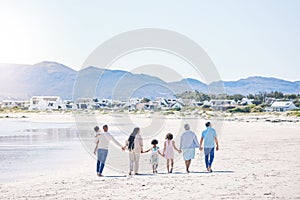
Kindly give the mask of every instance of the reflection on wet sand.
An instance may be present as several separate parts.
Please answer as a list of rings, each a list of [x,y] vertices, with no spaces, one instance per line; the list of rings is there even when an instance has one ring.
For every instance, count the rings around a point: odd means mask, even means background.
[[[20,130],[20,134],[11,136],[4,136],[0,137],[0,144],[16,144],[16,143],[24,145],[29,144],[41,143],[46,142],[44,143],[59,141],[65,141],[72,140],[78,138],[77,131],[76,129],[72,128],[48,128],[46,129],[25,129],[21,131]]]

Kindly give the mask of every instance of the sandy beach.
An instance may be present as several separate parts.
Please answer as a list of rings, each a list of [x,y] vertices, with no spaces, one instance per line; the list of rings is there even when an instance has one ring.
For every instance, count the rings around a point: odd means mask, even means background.
[[[225,119],[218,130],[220,150],[215,153],[215,160],[213,164],[213,173],[207,173],[205,168],[203,152],[196,150],[196,157],[192,161],[190,174],[185,173],[182,154],[176,154],[174,172],[173,174],[166,174],[166,162],[161,156],[159,164],[159,174],[153,176],[149,162],[149,154],[143,154],[141,160],[141,175],[128,176],[128,153],[122,151],[115,146],[111,144],[106,167],[104,171],[105,177],[97,177],[95,171],[96,160],[92,153],[92,147],[81,138],[76,132],[78,125],[72,114],[56,114],[46,113],[34,114],[23,113],[10,115],[14,117],[0,119],[1,129],[0,143],[1,169],[0,199],[300,199],[300,193],[297,188],[300,181],[300,152],[299,148],[300,138],[299,132],[300,124],[293,119],[282,122],[274,123],[264,120],[258,120],[252,116],[242,120],[239,116],[235,120]],[[150,148],[150,140],[154,137],[158,139],[161,147],[167,132],[173,132],[175,136],[175,142],[179,145],[179,138],[182,130],[182,122],[191,122],[191,129],[195,131],[199,139],[206,120],[192,117],[183,120],[176,117],[165,118],[163,125],[157,134],[144,132],[145,141],[145,148]],[[143,115],[130,116],[132,122],[137,120],[137,124],[123,124],[120,116],[116,117],[109,115],[96,115],[99,126],[107,122],[111,132],[122,144],[128,135],[122,133],[130,129],[135,125],[140,126],[142,136],[144,126],[148,126],[153,120],[151,116]],[[20,118],[25,114],[27,118]]]

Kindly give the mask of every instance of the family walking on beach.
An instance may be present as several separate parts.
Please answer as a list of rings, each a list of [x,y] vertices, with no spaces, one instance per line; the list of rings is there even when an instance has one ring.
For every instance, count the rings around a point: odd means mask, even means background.
[[[136,127],[125,142],[125,146],[122,146],[108,131],[108,126],[106,125],[103,126],[103,133],[97,125],[94,129],[96,138],[95,141],[96,145],[94,151],[97,156],[97,166],[96,168],[98,176],[103,176],[103,171],[108,153],[108,147],[110,142],[114,143],[118,146],[124,151],[127,149],[129,152],[129,175],[138,175],[140,155],[142,153],[151,153],[150,160],[152,167],[153,173],[156,174],[158,166],[159,155],[167,159],[167,172],[172,174],[174,165],[174,153],[175,149],[178,153],[183,153],[183,158],[185,162],[186,172],[189,173],[189,168],[191,164],[191,160],[195,158],[195,149],[198,148],[201,152],[204,148],[205,161],[207,172],[213,172],[211,167],[214,159],[214,149],[219,150],[219,146],[216,131],[211,127],[212,125],[209,121],[205,125],[207,129],[203,131],[201,135],[200,144],[199,143],[196,134],[190,130],[189,124],[184,125],[185,132],[182,133],[180,141],[180,146],[178,149],[176,146],[175,141],[173,141],[173,134],[169,133],[166,136],[163,149],[161,152],[158,146],[158,140],[154,139],[151,142],[152,147],[144,151],[143,148],[143,139],[140,133],[140,128]]]

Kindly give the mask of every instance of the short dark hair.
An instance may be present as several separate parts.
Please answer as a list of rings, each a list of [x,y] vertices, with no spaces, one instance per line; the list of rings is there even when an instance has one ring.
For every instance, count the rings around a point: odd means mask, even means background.
[[[97,126],[95,126],[94,129],[95,132],[98,132],[99,131],[99,127]]]
[[[158,144],[158,140],[154,139],[151,141],[152,146],[153,145],[154,145]]]
[[[209,122],[208,122],[204,125],[207,127],[208,127],[212,124]]]
[[[103,125],[103,128],[108,128],[108,125]]]
[[[166,139],[171,140],[173,139],[173,134],[169,133],[166,135]]]

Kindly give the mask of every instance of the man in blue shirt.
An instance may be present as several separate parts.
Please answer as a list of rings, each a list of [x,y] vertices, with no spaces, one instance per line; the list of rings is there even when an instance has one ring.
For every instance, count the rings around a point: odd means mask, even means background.
[[[204,147],[205,161],[206,167],[208,172],[212,172],[211,166],[214,159],[214,154],[215,142],[216,144],[216,151],[220,150],[219,149],[218,141],[215,129],[212,128],[210,122],[208,122],[204,125],[206,125],[207,129],[202,132],[202,134],[200,142],[200,151],[204,150],[203,149],[202,145],[204,139]]]

